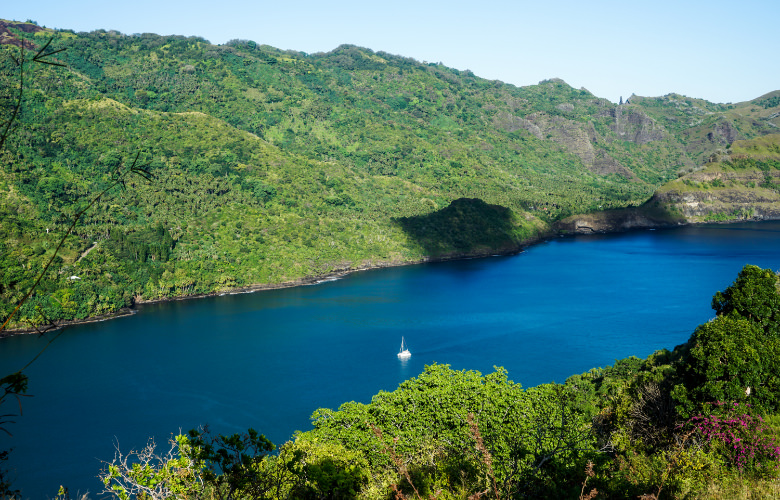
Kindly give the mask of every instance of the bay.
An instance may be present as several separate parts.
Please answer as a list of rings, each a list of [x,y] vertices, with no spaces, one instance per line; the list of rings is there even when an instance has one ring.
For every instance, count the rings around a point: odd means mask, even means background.
[[[489,373],[498,365],[507,368],[510,378],[526,387],[553,381],[562,382],[568,377],[631,355],[644,356],[685,342],[696,327],[713,316],[711,296],[731,284],[745,263],[775,269],[780,268],[780,222],[693,226],[662,230],[559,238],[532,247],[517,255],[364,271],[318,285],[141,306],[137,315],[69,328],[26,372],[30,376],[29,397],[22,401],[24,413],[8,426],[14,436],[0,441],[0,448],[14,447],[10,462],[14,484],[30,498],[53,497],[61,483],[73,493],[102,490],[96,476],[103,462],[113,459],[115,444],[125,451],[143,446],[151,436],[163,446],[171,435],[206,424],[216,433],[241,432],[252,426],[278,444],[290,439],[294,431],[310,429],[310,414],[319,407],[335,408],[347,401],[368,402],[376,392],[394,390],[401,381],[420,374],[426,364],[438,363]],[[0,367],[3,374],[22,368],[43,346],[46,340],[30,335],[0,339]],[[403,335],[413,356],[405,362],[395,357]]]

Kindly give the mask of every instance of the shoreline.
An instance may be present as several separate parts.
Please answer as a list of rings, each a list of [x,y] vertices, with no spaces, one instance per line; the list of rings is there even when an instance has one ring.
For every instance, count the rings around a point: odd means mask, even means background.
[[[13,336],[43,334],[76,325],[102,322],[139,313],[141,307],[145,305],[231,295],[251,293],[304,286],[313,286],[324,282],[338,280],[352,273],[377,269],[468,259],[515,255],[520,253],[531,246],[561,235],[557,233],[539,235],[539,236],[522,242],[516,246],[509,249],[452,254],[439,257],[427,257],[422,259],[406,261],[383,261],[368,265],[362,265],[339,270],[321,275],[304,277],[280,283],[273,283],[255,284],[229,289],[224,291],[186,295],[137,301],[131,305],[113,313],[77,320],[64,320],[55,324],[43,325],[36,328],[25,328],[7,329],[0,332],[0,339]]]
[[[132,315],[137,314],[138,311],[132,307],[125,307],[115,312],[102,315],[89,317],[82,320],[63,320],[55,324],[42,325],[36,328],[29,328],[7,329],[0,332],[0,339],[18,335],[41,335],[75,325],[101,322]]]
[[[671,222],[645,219],[639,224],[613,224],[609,224],[605,227],[594,227],[589,224],[578,224],[577,220],[609,217],[604,211],[591,214],[580,214],[554,223],[551,230],[524,241],[513,247],[498,250],[451,254],[437,257],[426,257],[422,259],[406,261],[385,261],[343,269],[321,275],[304,277],[280,283],[254,284],[218,292],[195,294],[138,301],[129,307],[123,308],[116,312],[79,320],[68,320],[36,328],[8,329],[0,332],[0,339],[18,335],[40,334],[60,330],[69,326],[107,321],[113,319],[137,314],[143,305],[198,299],[226,295],[242,294],[320,284],[324,282],[338,280],[352,273],[377,269],[496,256],[505,256],[516,255],[533,246],[555,238],[594,234],[615,234],[633,231],[700,225],[716,225],[767,221],[772,219],[720,221],[714,222]]]

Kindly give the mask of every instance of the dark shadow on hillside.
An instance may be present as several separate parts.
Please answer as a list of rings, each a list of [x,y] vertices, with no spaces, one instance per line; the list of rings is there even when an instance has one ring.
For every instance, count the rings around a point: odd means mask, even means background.
[[[479,199],[462,198],[452,201],[448,207],[425,215],[409,217],[401,217],[393,219],[409,236],[423,247],[427,255],[434,257],[441,257],[471,254],[485,254],[514,251],[520,244],[518,229],[513,212],[509,209],[501,206],[488,204]]]

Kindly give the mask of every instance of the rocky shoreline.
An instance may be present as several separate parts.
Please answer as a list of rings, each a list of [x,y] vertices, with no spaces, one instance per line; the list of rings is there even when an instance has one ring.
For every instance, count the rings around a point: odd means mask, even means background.
[[[0,332],[0,338],[8,337],[16,335],[35,334],[43,334],[54,331],[74,325],[101,322],[121,317],[132,315],[137,313],[137,309],[131,308],[123,308],[115,312],[83,319],[84,320],[64,320],[54,324],[43,325],[32,328],[25,328],[7,329]]]
[[[618,233],[632,230],[645,229],[653,229],[686,225],[691,223],[682,219],[677,219],[661,214],[654,215],[641,208],[628,208],[571,216],[558,222],[556,226],[559,234],[584,234],[607,233]]]

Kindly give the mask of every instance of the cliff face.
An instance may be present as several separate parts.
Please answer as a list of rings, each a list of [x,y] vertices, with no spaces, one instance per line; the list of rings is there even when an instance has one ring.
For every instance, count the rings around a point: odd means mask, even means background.
[[[610,153],[610,144],[626,141],[638,145],[643,145],[667,139],[669,135],[663,127],[639,108],[628,106],[611,106],[592,111],[592,115],[585,119],[578,115],[579,108],[570,103],[556,105],[554,112],[535,112],[522,117],[506,113],[498,115],[495,120],[496,125],[508,131],[523,129],[542,140],[551,140],[559,145],[565,150],[576,155],[589,170],[599,175],[618,174],[627,179],[637,179],[636,173],[632,169]],[[678,162],[684,162],[684,158],[679,158]]]
[[[733,222],[753,220],[780,220],[780,170],[769,171],[753,170],[722,172],[706,170],[690,174],[671,182],[659,189],[647,203],[639,207],[585,214],[569,217],[559,222],[556,227],[560,232],[582,234],[616,232],[642,228],[654,228],[693,223],[718,222]]]
[[[607,141],[596,130],[592,121],[586,123],[569,119],[563,116],[541,112],[528,115],[525,119],[518,120],[518,125],[530,132],[540,139],[548,139],[557,143],[566,150],[576,155],[589,170],[600,175],[604,175],[616,173],[628,179],[636,179],[635,174],[599,146]],[[565,112],[568,108],[560,104],[559,109]],[[616,126],[611,124],[611,128],[615,130]]]
[[[656,191],[652,203],[678,214],[689,222],[780,219],[780,134],[768,134],[751,140],[741,140],[731,143],[726,151],[711,156],[712,161],[699,170],[668,183]],[[711,136],[727,141],[734,131],[723,123],[721,127],[716,127]]]
[[[660,127],[673,136],[684,150],[692,163],[684,166],[697,168],[707,162],[713,154],[718,154],[735,142],[753,139],[766,134],[775,134],[780,128],[780,115],[777,108],[780,99],[775,91],[750,101],[732,104],[719,104],[671,93],[662,97],[650,97],[630,96],[631,105],[623,109],[639,108]],[[644,133],[652,135],[654,130],[646,125]],[[621,111],[619,106],[615,113]]]
[[[556,226],[557,231],[564,234],[587,234],[621,232],[635,229],[667,227],[686,223],[685,221],[658,209],[654,204],[647,206],[583,214],[569,217],[559,222]]]
[[[731,220],[759,220],[780,219],[780,192],[769,185],[780,185],[780,171],[765,172],[757,171],[745,171],[743,172],[698,172],[672,182],[655,194],[651,203],[664,206],[669,210],[679,214],[688,222],[726,221]]]
[[[27,49],[31,50],[34,48],[34,44],[28,40],[24,40],[14,35],[9,29],[14,29],[28,34],[31,33],[36,33],[44,29],[34,24],[10,22],[5,20],[0,19],[0,45],[13,45],[19,47],[23,45]]]
[[[630,106],[618,106],[608,110],[609,115],[614,121],[612,125],[612,129],[621,139],[629,141],[639,145],[664,139],[667,135],[664,129],[654,120],[640,110]]]
[[[647,228],[690,223],[780,219],[780,134],[770,134],[751,140],[733,142],[727,153],[717,155],[719,160],[707,164],[701,170],[688,174],[666,184],[657,190],[651,199],[641,206],[569,217],[558,224],[558,229],[563,232],[576,233],[611,232],[643,227]]]

